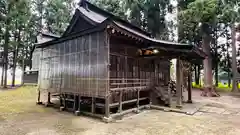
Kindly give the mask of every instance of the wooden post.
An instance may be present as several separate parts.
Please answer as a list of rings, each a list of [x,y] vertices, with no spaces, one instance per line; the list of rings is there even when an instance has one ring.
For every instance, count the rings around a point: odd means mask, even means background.
[[[49,91],[48,94],[47,104],[50,104],[51,102],[51,96]]]
[[[63,105],[62,93],[61,95],[60,93],[60,107],[64,106]]]
[[[74,93],[74,99],[73,108],[73,112],[77,111],[76,110],[76,104],[77,98],[76,100],[76,95]]]
[[[168,102],[170,108],[172,105],[172,96],[171,89],[168,85]]]
[[[67,105],[66,94],[64,94],[64,108],[67,109]]]
[[[81,107],[81,96],[79,94],[79,103],[78,110],[80,113]]]
[[[118,112],[121,113],[122,111],[122,100],[123,92],[124,91],[120,90],[119,97],[119,108]]]
[[[178,57],[176,67],[176,89],[177,99],[177,103],[176,107],[181,108],[182,106],[182,97],[181,90],[182,92],[181,83],[182,82],[181,79],[182,79],[181,74],[181,69],[180,60]]]
[[[191,76],[191,71],[189,71],[188,74],[188,99],[187,103],[192,103],[192,82],[191,79],[192,81]]]
[[[77,115],[77,116],[80,115],[81,97],[80,95],[78,95],[78,108],[76,109],[76,111],[75,111],[75,115]],[[77,96],[76,96],[77,97]],[[77,99],[77,98],[76,99]],[[76,101],[77,101],[77,100]]]
[[[39,88],[38,90],[38,95],[37,104],[41,104],[40,100],[40,96],[41,94]]]
[[[105,99],[105,115],[108,119],[110,115],[110,111],[109,102],[110,96],[108,94]]]
[[[92,102],[91,109],[91,113],[93,113],[94,115],[95,111],[95,99],[96,98],[92,97]]]
[[[137,93],[137,109],[139,109],[139,104],[140,94],[140,90],[138,88]]]

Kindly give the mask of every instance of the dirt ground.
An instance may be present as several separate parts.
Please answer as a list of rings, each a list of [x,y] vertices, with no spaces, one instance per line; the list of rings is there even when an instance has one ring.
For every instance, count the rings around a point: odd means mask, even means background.
[[[60,112],[56,109],[43,107],[35,104],[36,100],[36,87],[25,87],[15,90],[8,90],[0,91],[0,135],[191,135],[240,135],[240,120],[239,122],[240,114],[240,98],[227,95],[224,95],[219,98],[205,98],[195,97],[197,102],[206,102],[206,104],[202,107],[193,115],[187,115],[183,114],[159,111],[160,110],[145,110],[138,114],[130,115],[125,117],[121,120],[111,123],[104,123],[99,120],[83,116],[75,116],[71,113],[67,112]]]

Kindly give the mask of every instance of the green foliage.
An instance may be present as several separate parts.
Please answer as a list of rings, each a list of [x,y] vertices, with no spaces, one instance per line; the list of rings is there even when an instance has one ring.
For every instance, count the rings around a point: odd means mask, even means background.
[[[36,37],[42,30],[47,28],[48,31],[57,34],[61,34],[65,29],[71,17],[71,13],[73,13],[73,0],[69,1],[70,0],[0,0],[0,46],[2,51],[4,47],[4,56],[8,61],[8,67],[13,69],[18,65],[22,66],[22,65],[31,67],[31,61],[32,55],[31,53],[34,46],[35,40],[36,42]]]
[[[71,18],[71,13],[73,10],[73,5],[70,4],[73,3],[73,0],[67,0],[69,1],[63,0],[48,0],[46,4],[44,17],[45,19],[48,31],[55,34],[60,35],[64,32]]]
[[[187,4],[187,7],[185,4],[186,9],[180,11],[178,15],[179,17],[179,30],[180,40],[185,41],[190,41],[191,43],[195,43],[199,44],[199,43],[201,40],[201,34],[208,34],[208,35],[213,33],[215,26],[216,28],[217,18],[217,11],[218,7],[217,0],[196,0]]]
[[[124,8],[124,4],[122,0],[98,0],[94,1],[91,1],[94,3],[99,7],[106,10],[107,11],[114,14],[115,15],[122,18],[122,19],[126,19],[127,17],[127,15]]]
[[[167,23],[165,19],[166,14],[170,11],[171,6],[170,4],[170,0],[128,0],[124,1],[118,0],[100,0],[96,1],[96,0],[91,1],[100,7],[120,17],[129,21],[133,24],[145,30],[150,32],[154,36],[161,39],[168,39],[168,32]]]

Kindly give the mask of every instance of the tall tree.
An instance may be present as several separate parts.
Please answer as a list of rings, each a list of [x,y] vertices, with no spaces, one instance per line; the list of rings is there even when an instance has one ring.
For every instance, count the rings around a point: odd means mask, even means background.
[[[73,2],[75,1],[71,0],[67,0],[69,1],[63,0],[48,0],[46,4],[46,8],[44,14],[45,21],[47,30],[52,33],[54,34],[61,35],[65,30],[71,18],[71,14],[73,13],[73,7],[74,9]]]
[[[92,0],[91,2],[98,6],[99,7],[117,16],[122,18],[123,19],[127,19],[127,13],[125,12],[124,3],[122,0]]]
[[[232,91],[237,91],[237,84],[236,80],[237,70],[236,51],[236,38],[235,23],[240,21],[240,1],[238,0],[222,0],[220,1],[223,8],[221,17],[225,22],[226,23],[230,24],[231,28],[232,46],[232,66],[233,78]]]
[[[16,1],[14,0],[4,0],[2,1],[1,2],[1,14],[5,16],[4,21],[4,26],[5,30],[4,35],[4,54],[3,59],[4,65],[3,63],[4,70],[4,74],[3,72],[4,76],[3,87],[6,88],[7,88],[7,78],[8,62],[8,52],[10,36],[10,32],[8,31],[10,31],[11,23],[12,19],[13,11],[15,5],[14,5]]]
[[[204,61],[204,83],[205,87],[210,88],[212,87],[212,57],[210,49],[210,44],[212,36],[214,29],[216,26],[217,13],[217,9],[218,3],[217,5],[217,0],[196,0],[188,5],[187,7],[188,8],[180,12],[180,18],[185,21],[185,25],[188,25],[187,28],[189,27],[191,28],[188,32],[197,28],[199,28],[199,29],[201,33],[202,40],[201,42],[203,49],[208,56]]]
[[[12,31],[13,39],[9,47],[10,47],[9,49],[11,50],[13,54],[12,55],[12,64],[9,66],[12,67],[12,86],[15,86],[15,75],[17,64],[19,50],[22,45],[21,45],[23,41],[22,40],[22,36],[23,32],[26,36],[27,35],[31,33],[24,33],[29,27],[25,24],[28,24],[30,16],[31,16],[29,6],[30,8],[30,2],[26,0],[22,0],[15,3],[15,5],[14,12],[12,16],[13,20],[12,19],[13,26],[11,30]]]

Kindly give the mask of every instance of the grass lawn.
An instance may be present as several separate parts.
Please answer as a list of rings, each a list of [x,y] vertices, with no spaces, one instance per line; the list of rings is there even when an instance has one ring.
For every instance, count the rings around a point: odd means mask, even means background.
[[[41,112],[44,112],[44,108],[37,106],[36,105],[36,87],[34,86],[24,86],[23,87],[15,88],[17,89],[0,90],[0,116],[5,117],[17,115],[21,113]]]
[[[231,92],[232,90],[232,84],[231,84],[229,89],[228,84],[225,84],[219,83],[217,88],[216,89],[217,91],[222,92]],[[199,89],[203,87],[203,85],[196,85],[196,84],[194,81],[192,84],[193,88],[195,88]],[[238,84],[238,88],[240,88],[240,84]]]

